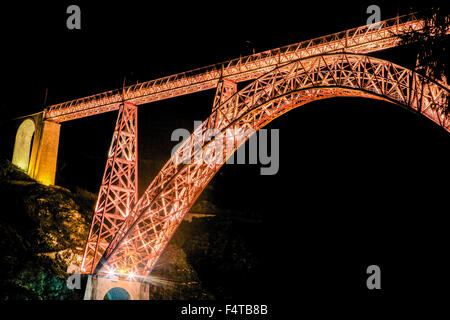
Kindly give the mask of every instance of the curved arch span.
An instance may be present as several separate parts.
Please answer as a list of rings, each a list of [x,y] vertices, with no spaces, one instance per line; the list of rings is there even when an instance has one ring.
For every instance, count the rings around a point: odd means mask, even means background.
[[[364,97],[392,102],[425,116],[450,132],[450,122],[445,107],[450,95],[447,88],[410,70],[387,61],[363,55],[341,53],[316,56],[302,59],[280,66],[259,78],[218,106],[211,114],[178,149],[152,182],[107,249],[96,269],[95,273],[102,273],[111,269],[116,270],[120,269],[144,277],[148,275],[180,222],[211,179],[225,162],[249,137],[245,132],[259,130],[274,119],[291,110],[312,101],[340,96],[350,97]],[[221,152],[222,148],[217,148],[217,142],[232,147],[226,152]],[[215,130],[215,135],[210,139],[206,138],[211,130]]]

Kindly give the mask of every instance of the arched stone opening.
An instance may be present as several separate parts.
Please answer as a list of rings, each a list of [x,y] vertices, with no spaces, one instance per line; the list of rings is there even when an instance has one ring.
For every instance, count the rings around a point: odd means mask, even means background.
[[[127,290],[124,289],[120,287],[115,287],[111,289],[110,289],[105,295],[103,299],[106,300],[130,300],[130,295]]]
[[[31,153],[32,143],[36,129],[36,125],[32,119],[27,119],[22,122],[17,131],[15,140],[13,156],[12,163],[21,169],[28,173],[29,166]]]

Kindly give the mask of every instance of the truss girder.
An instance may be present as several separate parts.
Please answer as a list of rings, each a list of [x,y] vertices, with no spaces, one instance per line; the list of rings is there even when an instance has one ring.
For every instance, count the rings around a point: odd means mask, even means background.
[[[137,161],[137,106],[126,101],[120,106],[117,120],[107,159],[104,173],[96,204],[89,234],[86,245],[81,267],[81,272],[86,273],[92,273],[96,265],[107,247],[133,208],[137,201],[137,176],[138,172]]]
[[[233,81],[226,79],[220,79],[217,86],[216,93],[214,98],[212,111],[213,113],[221,105],[230,98],[234,96],[237,91],[237,84]],[[210,128],[216,128],[217,117],[209,117],[210,123],[208,124]],[[232,104],[231,102],[227,105],[234,105],[234,101]]]
[[[255,132],[277,117],[296,107],[316,100],[339,96],[357,96],[385,100],[399,105],[424,115],[450,132],[450,121],[443,107],[450,94],[447,88],[410,70],[387,61],[357,54],[338,53],[316,56],[298,60],[281,66],[259,78],[221,103],[203,123],[197,127],[189,139],[184,142],[151,183],[108,247],[94,273],[100,274],[111,269],[135,274],[144,277],[148,275],[179,224],[202,191],[214,175],[225,162],[249,137],[248,132]],[[209,133],[212,129],[218,129],[212,137]]]
[[[378,22],[379,28],[372,28],[366,25],[356,28],[283,47],[262,52],[194,70],[173,75],[158,79],[129,86],[124,89],[118,89],[50,106],[45,110],[44,117],[53,121],[60,122],[76,119],[101,113],[117,110],[124,99],[138,105],[214,88],[222,77],[237,82],[254,79],[282,64],[315,55],[334,52],[368,53],[397,46],[400,40],[399,35],[410,30],[419,30],[423,28],[424,22],[416,18],[414,14],[410,14]]]

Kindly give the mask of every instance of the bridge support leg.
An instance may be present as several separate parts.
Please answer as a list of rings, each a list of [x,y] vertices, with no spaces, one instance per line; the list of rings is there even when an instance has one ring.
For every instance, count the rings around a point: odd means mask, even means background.
[[[234,81],[226,79],[221,78],[218,82],[216,92],[213,103],[212,111],[214,114],[214,111],[234,94],[237,92],[237,85]],[[210,129],[217,129],[224,115],[221,113],[216,113],[216,116],[210,118],[210,122],[208,125]],[[230,108],[234,108],[234,101],[229,103]]]
[[[25,171],[28,175],[44,185],[53,185],[55,181],[60,131],[60,124],[43,119],[43,113],[39,113],[24,119],[18,127],[14,146],[14,150],[12,159],[12,163]]]
[[[137,184],[138,176],[137,153],[137,106],[126,101],[120,108],[109,152],[101,185],[98,196],[89,234],[86,245],[81,267],[81,273],[93,274],[95,267],[105,250],[136,203],[137,202],[138,188]]]
[[[220,79],[218,83],[214,100],[213,105],[212,111],[213,111],[229,98],[237,91],[237,85],[234,81],[226,79]]]
[[[44,185],[53,185],[55,181],[59,141],[60,131],[60,124],[43,119],[43,113],[39,113],[31,116],[23,120],[18,127],[14,147],[12,163],[27,173],[28,175]]]
[[[145,282],[134,281],[113,279],[103,277],[95,276],[90,279],[92,279],[92,283],[91,287],[87,286],[84,300],[104,300],[106,295],[109,293],[107,299],[114,299],[113,289],[119,288],[125,290],[128,295],[128,300],[149,300],[149,284]]]
[[[42,121],[40,131],[41,135],[35,139],[37,146],[32,152],[29,172],[30,176],[45,185],[53,185],[55,181],[59,143],[60,129],[60,124],[49,121]]]
[[[84,300],[90,300],[92,299],[93,287],[93,279],[92,275],[88,275],[88,279],[87,282],[84,296]]]

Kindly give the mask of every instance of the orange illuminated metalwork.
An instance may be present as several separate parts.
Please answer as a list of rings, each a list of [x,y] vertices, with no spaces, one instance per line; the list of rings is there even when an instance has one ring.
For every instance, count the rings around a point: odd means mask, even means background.
[[[120,89],[110,91],[54,105],[48,107],[45,111],[45,118],[57,122],[61,122],[112,111],[117,110],[124,99],[136,105],[143,104],[215,88],[220,78],[224,78],[237,82],[254,79],[282,64],[295,60],[319,54],[343,51],[357,53],[367,53],[382,50],[396,46],[400,40],[398,35],[411,30],[418,30],[424,27],[423,20],[417,20],[414,14],[410,14],[382,21],[377,24],[378,28],[371,28],[367,25],[283,47],[262,52],[217,64],[137,84]]]
[[[100,189],[82,262],[81,269],[82,273],[92,273],[96,264],[128,215],[134,207],[137,201],[138,192],[137,185],[138,170],[137,161],[137,107],[129,102],[124,102],[120,107],[117,122],[115,128]]]
[[[409,30],[420,30],[424,24],[412,14],[379,22],[380,28],[361,27],[191,71],[126,87],[122,90],[116,90],[51,106],[45,110],[45,119],[61,122],[119,109],[119,115],[97,204],[83,260],[82,272],[100,275],[115,274],[132,275],[132,279],[146,279],[178,226],[205,187],[224,163],[249,137],[245,132],[255,132],[276,118],[292,109],[316,100],[339,96],[350,97],[364,97],[392,102],[427,117],[450,132],[450,121],[444,109],[450,95],[448,87],[437,81],[426,79],[413,71],[387,61],[370,57],[362,54],[397,46],[400,40],[398,35]],[[137,203],[137,105],[218,87],[216,93],[211,114],[180,147],[155,178]],[[252,83],[237,92],[237,82],[255,79]],[[217,148],[217,143],[226,145],[227,152]],[[211,139],[211,129],[215,134]]]
[[[445,87],[410,70],[387,61],[363,55],[342,53],[320,55],[298,60],[281,66],[259,78],[221,103],[212,113],[179,148],[153,181],[123,224],[104,254],[95,271],[101,274],[110,270],[125,270],[141,277],[148,276],[160,255],[183,218],[207,184],[232,153],[248,139],[248,135],[228,134],[258,130],[274,119],[294,108],[316,100],[339,96],[350,97],[364,97],[383,100],[400,105],[424,115],[450,132],[450,121],[444,110],[445,104],[450,95],[450,91]],[[217,140],[234,147],[231,152],[223,153],[217,147]],[[207,136],[213,128],[217,134],[210,140],[195,138]],[[200,159],[209,159],[205,161],[194,161],[199,152],[203,153]]]

